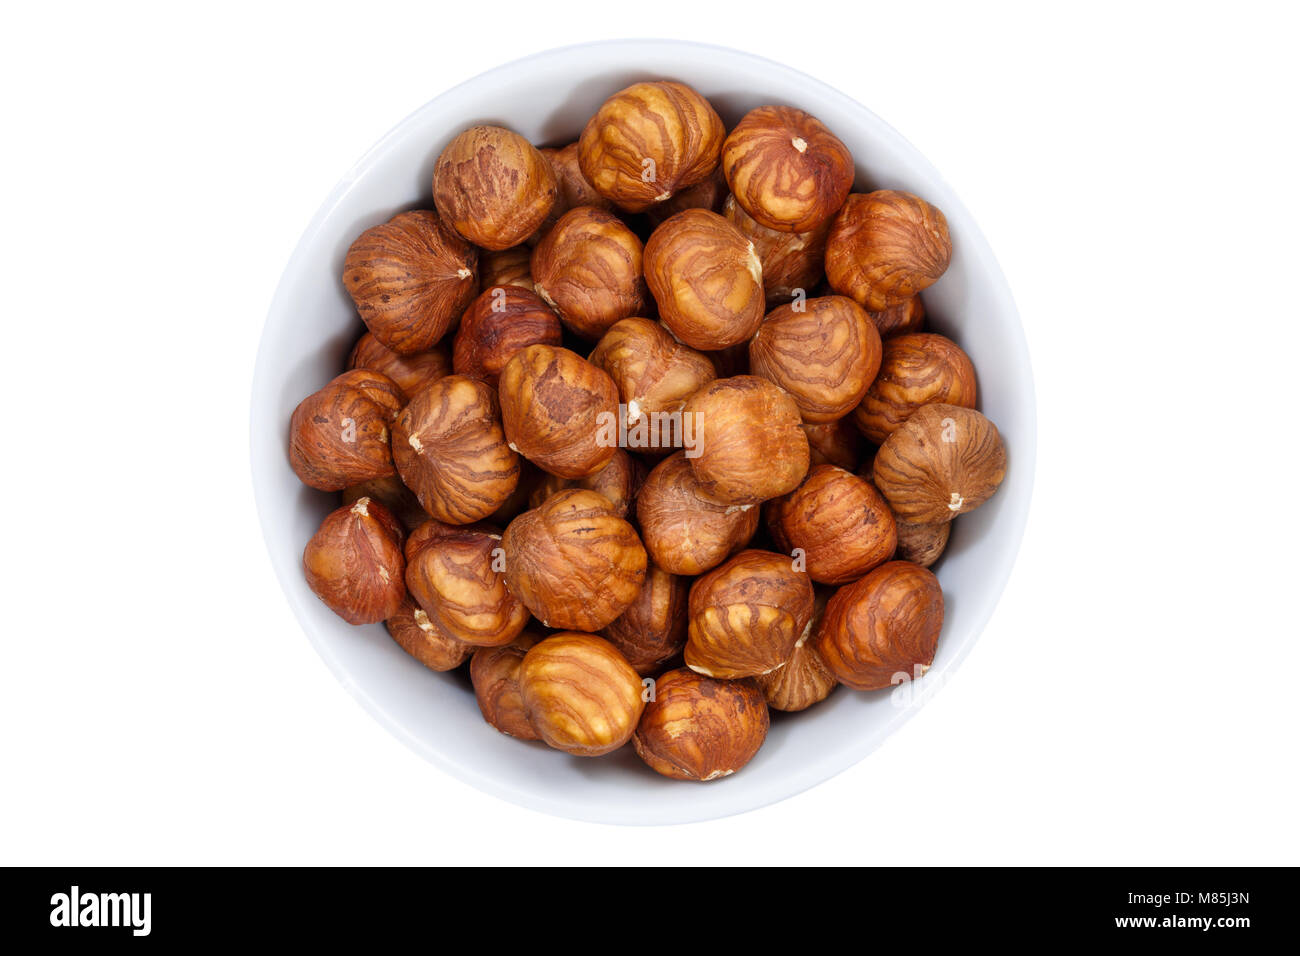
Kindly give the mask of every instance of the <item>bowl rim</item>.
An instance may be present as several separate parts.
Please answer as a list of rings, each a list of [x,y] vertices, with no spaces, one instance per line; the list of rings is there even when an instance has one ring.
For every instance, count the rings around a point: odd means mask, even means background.
[[[1033,497],[1037,452],[1037,407],[1034,375],[1020,314],[1004,274],[982,230],[951,185],[910,141],[855,98],[800,70],[744,50],[699,41],[664,38],[625,38],[588,41],[545,49],[495,66],[439,92],[389,129],[334,185],[302,232],[283,269],[262,325],[254,367],[248,414],[251,477],[263,542],[281,589],[308,641],[345,689],[384,728],[413,751],[462,782],[517,805],[574,820],[619,825],[667,825],[706,821],[758,809],[797,795],[860,763],[937,693],[970,653],[1000,602],[1019,555]],[[269,373],[268,327],[285,308],[290,280],[329,218],[351,188],[427,112],[466,87],[542,61],[557,60],[597,47],[626,51],[628,62],[635,62],[636,50],[682,50],[684,56],[716,55],[748,60],[839,102],[844,108],[866,114],[894,137],[916,167],[949,189],[948,209],[960,209],[968,225],[963,248],[976,256],[980,272],[1006,304],[1017,350],[1013,360],[1023,371],[1025,430],[1016,447],[1015,466],[1024,489],[1018,503],[998,517],[1007,555],[991,582],[995,595],[941,670],[943,679],[857,739],[857,744],[802,765],[780,792],[763,791],[736,799],[725,809],[711,808],[693,816],[682,813],[633,817],[616,811],[594,813],[590,804],[567,801],[507,784],[464,763],[413,733],[378,699],[353,680],[346,665],[333,654],[328,641],[309,627],[302,596],[294,586],[299,565],[276,552],[269,531],[270,464],[259,453],[268,425],[258,412]]]

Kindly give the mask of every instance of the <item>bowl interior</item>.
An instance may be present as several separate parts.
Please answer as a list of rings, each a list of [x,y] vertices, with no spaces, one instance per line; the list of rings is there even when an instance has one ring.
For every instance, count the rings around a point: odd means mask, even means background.
[[[398,126],[353,169],[324,203],[289,261],[268,317],[258,358],[251,412],[252,463],[257,501],[271,559],[292,606],[317,650],[349,690],[388,728],[416,750],[461,779],[514,802],[565,816],[605,822],[648,824],[702,820],[751,809],[797,793],[859,761],[936,689],[976,639],[1001,593],[1020,542],[1030,497],[1035,441],[1033,384],[1024,339],[1012,298],[990,250],[962,204],[924,158],[884,122],[848,97],[796,71],[737,51],[674,41],[619,41],[554,50],[493,70],[440,95]],[[955,251],[948,273],[924,295],[934,329],[952,337],[968,351],[978,371],[982,410],[1000,427],[1010,458],[1007,480],[989,504],[957,521],[947,552],[935,569],[945,590],[946,619],[934,666],[919,682],[894,691],[863,694],[841,688],[827,701],[798,716],[775,714],[768,741],[753,762],[737,775],[703,785],[668,781],[644,767],[629,748],[603,759],[582,759],[505,737],[483,722],[464,674],[435,674],[404,654],[379,624],[355,629],[333,615],[305,586],[300,567],[302,548],[338,498],[302,487],[286,462],[287,422],[297,402],[341,371],[347,352],[363,328],[340,280],[344,254],[358,233],[406,208],[431,207],[430,186],[435,159],[449,139],[467,126],[485,123],[511,127],[538,144],[559,146],[576,138],[586,120],[607,96],[634,81],[663,78],[685,81],[707,95],[730,127],[749,109],[769,102],[795,105],[816,115],[847,143],[857,162],[857,190],[888,187],[914,191],[945,210]]]

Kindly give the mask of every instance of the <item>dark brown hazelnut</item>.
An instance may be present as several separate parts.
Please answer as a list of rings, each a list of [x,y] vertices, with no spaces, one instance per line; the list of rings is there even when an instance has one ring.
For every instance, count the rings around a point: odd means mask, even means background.
[[[395,475],[368,480],[344,489],[342,494],[343,504],[351,505],[364,496],[373,499],[384,505],[398,520],[408,532],[429,520],[429,516],[423,509],[414,493]]]
[[[455,373],[479,379],[496,388],[501,370],[512,356],[522,348],[535,344],[561,345],[563,331],[558,317],[535,292],[519,286],[498,285],[487,288],[471,303],[462,317],[453,341],[452,360]]]
[[[480,126],[463,131],[448,144],[437,160],[433,180],[434,200],[440,215],[463,237],[486,249],[503,250],[523,242],[539,228],[557,199],[558,187],[553,169],[544,156],[523,137],[502,127]]]
[[[566,488],[575,487],[596,491],[612,503],[619,517],[628,518],[632,511],[637,494],[646,476],[645,467],[622,449],[616,449],[614,456],[605,467],[593,475],[580,479],[566,479],[551,475],[544,475],[536,484],[529,497],[529,507],[538,507],[554,494]]]
[[[796,554],[802,553],[809,577],[820,583],[839,584],[857,579],[893,556],[897,543],[895,520],[886,501],[870,483],[848,471],[831,465],[813,467],[802,485],[793,492],[773,503],[772,512],[779,531],[779,544]]]
[[[854,422],[867,438],[880,445],[923,404],[940,403],[970,408],[975,407],[977,391],[974,367],[962,349],[944,336],[928,333],[893,336],[885,342],[878,375],[853,414]]]
[[[953,522],[949,521],[929,524],[897,521],[898,546],[897,557],[928,568],[936,562],[946,548]]]
[[[344,262],[343,281],[367,327],[385,347],[405,355],[428,351],[438,344],[477,292],[477,250],[441,221],[433,211],[419,210],[399,214],[386,223],[367,230],[351,245]]]
[[[338,491],[361,482],[394,474],[390,428],[404,401],[401,391],[396,384],[384,376],[367,370],[353,370],[342,374],[301,402],[292,414],[289,427],[289,461],[295,473],[304,484],[322,491]]]
[[[531,273],[531,248],[526,245],[520,245],[503,250],[484,250],[480,257],[480,270],[483,289],[494,286],[516,286],[535,291]]]
[[[531,345],[515,353],[503,370],[498,384],[504,428],[511,447],[547,472],[565,478],[584,478],[605,468],[617,449],[617,389],[607,374],[569,350],[545,345]]]
[[[432,670],[442,672],[453,670],[465,662],[475,648],[450,637],[433,625],[425,611],[409,597],[404,598],[397,613],[385,621],[385,627],[396,643],[408,654]]]
[[[367,369],[384,375],[397,384],[406,400],[426,385],[452,372],[451,363],[444,348],[436,347],[428,351],[406,355],[395,352],[385,346],[372,333],[368,332],[359,339],[349,357],[348,369]]]
[[[952,252],[946,219],[940,210],[909,192],[882,190],[870,193],[851,195],[834,221],[827,241],[825,265],[828,280],[836,292],[850,296],[866,309],[877,312],[898,305],[931,285],[947,270]]]
[[[830,224],[829,220],[812,230],[805,232],[778,231],[761,225],[746,213],[732,196],[728,196],[723,206],[723,214],[753,245],[761,263],[765,295],[769,305],[788,302],[802,291],[806,297],[823,280],[825,246]]]
[[[787,106],[763,106],[749,112],[729,134],[722,149],[722,166],[731,191],[740,205],[756,222],[771,229],[789,232],[809,232],[824,223],[839,210],[851,190],[855,175],[853,159],[846,146],[823,123],[804,111]]]
[[[642,244],[635,234],[612,212],[584,205],[566,212],[535,248],[531,260],[531,271],[537,293],[554,308],[565,325],[579,337],[596,340],[618,320],[642,311],[645,304],[645,291],[642,276]]]
[[[582,206],[590,206],[613,211],[615,207],[612,202],[601,195],[587,180],[581,170],[579,160],[579,144],[575,141],[562,148],[544,148],[540,150],[549,162],[556,177],[559,190],[556,201],[550,213],[537,234],[538,240],[563,215],[570,210]]]
[[[656,228],[670,217],[688,209],[703,209],[720,214],[724,202],[729,194],[720,166],[704,180],[692,186],[678,192],[668,199],[649,208],[646,214],[652,228]]]
[[[406,594],[404,580],[405,565],[402,547],[403,533],[396,519],[378,502],[364,498],[329,513],[307,545],[303,555],[303,566],[308,586],[332,611],[353,625],[376,623],[397,615]]]
[[[656,564],[672,574],[694,576],[710,570],[747,545],[756,532],[760,517],[760,510],[754,505],[725,505],[705,497],[684,452],[678,452],[657,465],[649,474],[637,497],[637,518],[645,546]]]
[[[805,422],[802,427],[809,441],[811,466],[828,464],[853,471],[858,465],[864,444],[861,434],[853,424],[851,418],[847,417],[833,422],[813,424]]]
[[[725,131],[722,120],[703,96],[682,83],[666,81],[636,83],[607,99],[583,130],[579,142],[579,159],[583,175],[599,193],[629,212],[640,212],[707,178],[717,168]]]
[[[645,246],[644,265],[646,283],[658,306],[660,319],[679,340],[698,350],[718,350],[747,341],[762,323],[765,305],[762,266],[752,243],[721,215],[702,209],[691,209],[675,215],[654,230]]]
[[[808,574],[794,569],[790,556],[746,549],[695,581],[690,591],[688,636],[684,662],[694,671],[716,678],[733,679],[765,674],[786,662],[811,621],[814,608],[814,590]]]
[[[644,677],[656,674],[681,653],[686,641],[687,613],[689,582],[684,578],[669,573],[651,563],[639,595],[621,615],[604,628],[602,635],[621,652],[637,672]]]
[[[646,706],[633,739],[635,751],[653,770],[667,777],[684,780],[707,781],[728,776],[747,765],[764,743],[769,726],[769,713],[762,694],[752,681],[715,680],[684,668],[663,675],[656,683],[654,698]]]
[[[546,627],[598,631],[624,612],[638,596],[646,575],[647,555],[631,524],[619,517],[613,505],[601,494],[583,489],[565,489],[547,499],[542,505],[521,515],[508,526],[503,537],[506,583],[511,590]]]
[[[855,409],[866,394],[880,366],[882,351],[880,336],[864,310],[845,296],[825,296],[778,307],[769,314],[749,344],[750,373],[767,379],[782,387],[794,399],[805,422],[837,421]]]
[[[486,722],[503,734],[525,740],[535,740],[539,737],[526,716],[518,684],[518,673],[526,653],[539,639],[530,632],[524,632],[512,644],[493,648],[480,648],[474,651],[470,666],[470,676],[480,710]]]
[[[830,599],[812,643],[841,683],[858,690],[881,690],[923,674],[932,663],[943,622],[944,602],[939,582],[931,572],[910,562],[895,561],[882,565],[864,577],[839,589]]]
[[[518,457],[507,445],[493,389],[483,383],[457,374],[438,379],[415,396],[395,421],[393,437],[395,463],[404,483],[413,490],[429,516],[450,524],[467,524],[487,518],[507,500],[516,487],[520,471]]]
[[[892,336],[920,332],[925,328],[926,312],[920,295],[915,295],[898,304],[883,310],[868,313],[883,339]]]
[[[785,712],[801,711],[827,698],[838,684],[836,677],[814,646],[810,636],[816,632],[830,595],[826,589],[817,588],[814,614],[809,628],[796,644],[790,658],[780,667],[768,673],[754,678],[770,707]]]

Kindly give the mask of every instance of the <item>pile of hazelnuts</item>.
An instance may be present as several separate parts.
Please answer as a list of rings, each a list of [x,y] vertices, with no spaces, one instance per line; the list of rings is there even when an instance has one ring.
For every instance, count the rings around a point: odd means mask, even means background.
[[[512,130],[484,125],[457,134],[436,159],[431,207],[402,212],[362,233],[348,250],[342,280],[366,326],[344,372],[299,404],[290,421],[289,462],[306,485],[344,497],[308,543],[302,560],[310,588],[352,625],[383,622],[400,648],[435,672],[468,666],[483,718],[498,731],[584,757],[607,754],[629,743],[654,771],[679,779],[712,780],[740,770],[763,745],[772,711],[800,711],[825,699],[839,686],[875,692],[922,673],[932,662],[943,622],[943,593],[930,567],[945,549],[953,519],[988,500],[1005,475],[1005,451],[996,427],[976,410],[976,372],[956,342],[926,330],[920,293],[943,275],[952,251],[942,211],[904,190],[852,192],[856,167],[847,147],[821,121],[795,107],[761,106],[729,131],[708,101],[688,85],[666,81],[637,83],[609,97],[573,144],[540,150]]]

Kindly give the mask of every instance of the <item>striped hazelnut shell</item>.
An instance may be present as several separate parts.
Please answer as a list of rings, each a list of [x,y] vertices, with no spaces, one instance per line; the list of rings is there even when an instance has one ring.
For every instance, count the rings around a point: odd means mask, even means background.
[[[394,475],[394,466],[391,445],[391,427],[404,401],[401,390],[393,381],[378,373],[362,369],[345,372],[302,401],[292,414],[289,427],[289,462],[298,478],[310,487],[325,491],[340,491],[357,483]]]
[[[789,658],[782,666],[766,674],[754,677],[770,708],[786,712],[795,712],[804,710],[827,698],[838,684],[837,679],[813,644],[811,637],[816,632],[830,595],[828,589],[817,588],[814,614],[809,628],[797,643]]]
[[[871,442],[881,444],[923,404],[938,403],[974,408],[977,397],[976,374],[972,363],[962,349],[944,336],[931,333],[915,333],[892,337],[884,343],[878,374],[853,414],[854,423]]]
[[[479,379],[496,389],[501,371],[512,356],[522,348],[535,344],[561,345],[563,331],[559,318],[535,292],[520,286],[496,285],[485,289],[466,309],[453,340],[452,363],[455,373]]]
[[[404,397],[403,403],[428,384],[452,372],[451,362],[444,347],[436,347],[427,351],[406,355],[395,352],[383,345],[373,333],[367,332],[358,341],[349,355],[348,369],[367,369],[384,375],[397,384]]]
[[[779,231],[759,224],[729,195],[724,202],[722,213],[753,244],[761,263],[765,295],[769,305],[787,302],[801,291],[806,295],[819,285],[824,276],[824,255],[830,220],[806,232]]]
[[[550,162],[520,134],[498,126],[477,126],[460,133],[444,149],[436,162],[433,180],[433,197],[440,216],[465,239],[485,249],[502,250],[523,242],[539,228],[555,203],[559,188]]]
[[[705,497],[685,452],[678,452],[658,464],[650,472],[637,497],[636,514],[645,546],[656,564],[669,573],[692,576],[711,570],[748,544],[756,532],[760,518],[760,509],[751,505],[726,505]]]
[[[790,550],[799,549],[805,558],[807,574],[815,581],[827,584],[842,584],[856,579],[893,557],[898,542],[895,519],[885,499],[869,482],[846,470],[830,465],[813,467],[803,485],[772,504],[773,519],[779,526],[779,542]]]
[[[752,681],[715,680],[684,668],[668,672],[656,680],[654,698],[647,704],[632,741],[637,754],[650,768],[667,777],[683,780],[706,781],[723,778],[741,769],[754,757],[766,739],[770,718],[762,693]]]
[[[330,512],[304,548],[303,565],[308,586],[333,611],[351,624],[358,625],[383,621],[397,614],[405,597],[404,571],[405,563],[402,547],[403,533],[396,519],[379,503],[366,497]]]
[[[645,303],[645,284],[642,277],[643,249],[640,239],[612,212],[589,206],[581,206],[566,212],[533,250],[530,269],[537,293],[553,307],[566,327],[582,338],[596,340],[616,321],[643,311]]]
[[[474,651],[470,666],[470,678],[480,710],[486,722],[501,733],[524,740],[537,740],[538,736],[528,719],[519,690],[518,673],[528,649],[538,642],[537,635],[526,631],[510,644],[493,648],[480,648]]]
[[[939,209],[909,192],[882,190],[850,196],[832,224],[826,245],[825,268],[829,283],[836,292],[849,296],[869,311],[880,311],[898,305],[931,285],[943,275],[951,260],[952,249],[946,219]]]
[[[475,648],[469,645],[450,637],[432,624],[426,612],[407,595],[397,613],[385,620],[385,627],[396,643],[409,655],[432,670],[442,672],[453,670],[469,658]]]
[[[649,676],[658,672],[682,652],[686,639],[689,580],[669,573],[650,563],[642,590],[634,601],[622,614],[603,629],[602,635],[621,651],[640,676]]]

